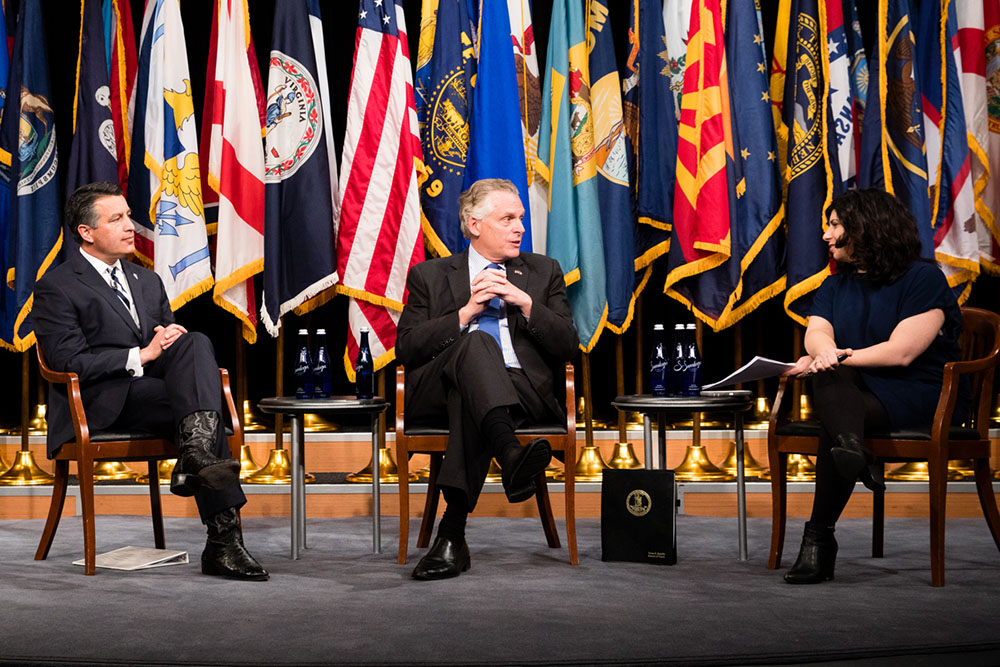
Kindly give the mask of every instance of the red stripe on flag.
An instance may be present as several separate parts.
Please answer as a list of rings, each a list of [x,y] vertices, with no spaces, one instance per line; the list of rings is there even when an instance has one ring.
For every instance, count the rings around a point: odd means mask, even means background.
[[[222,149],[220,183],[221,193],[231,204],[242,221],[262,235],[264,231],[264,184],[258,176],[248,171],[240,164],[232,144],[223,136]]]

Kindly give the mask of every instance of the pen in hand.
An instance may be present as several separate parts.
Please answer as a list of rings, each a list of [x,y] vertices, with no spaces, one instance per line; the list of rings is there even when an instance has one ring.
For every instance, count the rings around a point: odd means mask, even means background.
[[[849,355],[845,353],[838,355],[837,358],[838,363],[845,361],[848,357]],[[812,371],[808,371],[803,375],[806,376],[810,376],[814,374],[814,372]]]

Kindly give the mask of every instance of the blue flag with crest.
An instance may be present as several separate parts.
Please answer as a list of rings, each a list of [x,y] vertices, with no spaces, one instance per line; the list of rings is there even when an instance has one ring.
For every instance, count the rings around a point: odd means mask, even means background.
[[[19,95],[9,94],[0,128],[0,197],[4,207],[0,212],[4,219],[3,302],[0,342],[4,348],[24,352],[36,342],[30,315],[35,281],[58,261],[62,240],[61,210],[57,174],[58,160],[55,123],[44,36],[44,24],[40,0],[25,0],[21,3],[7,87],[7,92],[19,91]]]

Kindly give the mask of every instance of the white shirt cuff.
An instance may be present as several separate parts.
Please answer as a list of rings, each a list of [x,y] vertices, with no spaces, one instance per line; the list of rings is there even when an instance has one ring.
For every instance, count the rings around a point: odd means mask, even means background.
[[[126,367],[129,374],[134,377],[142,377],[144,373],[142,365],[140,361],[140,347],[132,347],[129,351]]]

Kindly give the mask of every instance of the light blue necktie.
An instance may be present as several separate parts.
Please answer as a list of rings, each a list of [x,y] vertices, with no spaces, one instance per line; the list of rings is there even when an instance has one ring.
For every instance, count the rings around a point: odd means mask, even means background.
[[[480,314],[478,320],[478,325],[480,330],[490,334],[502,349],[499,324],[499,320],[502,315],[503,300],[498,297],[493,297]],[[503,269],[498,263],[489,263],[486,268],[493,269]]]

